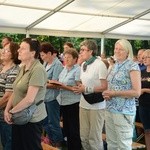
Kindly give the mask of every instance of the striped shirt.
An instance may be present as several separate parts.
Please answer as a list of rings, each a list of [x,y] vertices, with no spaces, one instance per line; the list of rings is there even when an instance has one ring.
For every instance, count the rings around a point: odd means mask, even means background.
[[[0,73],[0,98],[2,98],[5,93],[6,92],[13,91],[12,85],[15,80],[17,75],[19,71],[19,67],[20,66],[16,65],[6,71],[5,73]],[[3,114],[4,108],[2,109],[0,109],[0,118],[3,119]]]

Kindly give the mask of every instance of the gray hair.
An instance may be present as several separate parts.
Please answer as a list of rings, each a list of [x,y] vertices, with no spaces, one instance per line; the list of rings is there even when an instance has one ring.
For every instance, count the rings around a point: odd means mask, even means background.
[[[96,42],[92,40],[84,40],[84,41],[80,43],[80,48],[82,46],[86,46],[88,49],[93,51],[92,54],[94,57],[96,55],[98,48]]]

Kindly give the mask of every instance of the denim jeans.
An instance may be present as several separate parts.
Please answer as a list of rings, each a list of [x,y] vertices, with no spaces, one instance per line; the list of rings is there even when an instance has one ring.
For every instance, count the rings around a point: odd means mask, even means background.
[[[58,100],[52,100],[54,101],[46,102],[45,103],[47,112],[47,116],[44,120],[43,123],[43,127],[48,135],[48,136],[52,142],[56,143],[59,142],[63,141],[63,136],[62,131],[60,125],[60,107],[58,102],[56,101]]]
[[[11,125],[8,125],[7,123],[0,119],[0,136],[1,142],[3,149],[4,150],[11,150],[11,145],[12,133],[12,129]]]

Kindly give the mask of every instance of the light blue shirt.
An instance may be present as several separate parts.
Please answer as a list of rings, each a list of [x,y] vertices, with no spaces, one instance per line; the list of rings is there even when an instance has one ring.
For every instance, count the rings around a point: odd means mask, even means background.
[[[63,69],[63,65],[62,64],[57,57],[56,57],[52,63],[50,67],[47,71],[48,80],[58,80],[59,75]],[[45,97],[45,102],[49,102],[50,101],[55,100],[59,93],[59,90],[50,88],[47,88],[46,94]],[[44,64],[45,68],[47,64]]]
[[[135,70],[141,71],[140,70],[138,64],[130,60],[125,60],[122,64],[116,63],[113,67],[109,75],[108,76],[107,81],[108,79],[108,88],[111,90],[119,91],[123,91],[132,89],[132,86],[130,76],[130,71]],[[128,98],[120,97],[112,97],[112,99],[106,102],[106,109],[111,112],[124,114],[135,115],[136,112],[135,97]]]
[[[59,77],[59,81],[66,85],[70,86],[74,86],[76,85],[76,81],[80,81],[80,66],[78,65],[74,65],[71,70],[69,70],[65,67],[61,73]],[[61,89],[59,94],[57,98],[58,101],[60,105],[69,105],[79,102],[81,97],[81,94],[75,94],[74,92],[62,89]]]

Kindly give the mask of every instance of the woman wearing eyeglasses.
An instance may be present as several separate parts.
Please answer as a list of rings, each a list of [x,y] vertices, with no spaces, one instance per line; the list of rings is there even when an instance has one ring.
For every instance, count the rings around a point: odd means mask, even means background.
[[[80,67],[77,63],[78,56],[78,52],[75,49],[71,48],[64,52],[64,58],[65,66],[59,76],[59,82],[55,82],[53,83],[58,83],[60,84],[56,87],[60,88],[60,92],[57,98],[58,101],[61,106],[63,121],[63,128],[65,132],[67,139],[67,149],[70,150],[81,150],[81,144],[79,130],[79,103],[81,95],[79,94],[74,93],[73,88],[79,84],[80,84]],[[52,83],[51,80],[50,83]]]
[[[22,66],[18,75],[13,85],[13,93],[8,102],[5,111],[5,120],[8,124],[12,124],[12,150],[42,150],[41,142],[42,126],[41,122],[47,115],[45,106],[44,102],[40,103],[32,116],[31,120],[27,123],[23,125],[19,125],[13,124],[13,120],[11,118],[13,113],[19,112],[20,111],[30,106],[34,103],[38,103],[39,102],[45,98],[46,88],[47,77],[45,68],[44,67],[40,62],[38,59],[40,50],[40,45],[39,41],[31,39],[32,38],[25,38],[21,43],[17,53],[19,53],[18,58],[22,62],[23,66]]]
[[[18,54],[17,50],[19,49],[19,45],[16,43],[11,42],[5,46],[2,50],[1,53],[2,67],[0,70],[0,137],[2,145],[4,150],[11,150],[11,142],[12,134],[11,125],[7,124],[4,120],[4,110],[9,99],[13,91],[12,86],[13,82],[14,82],[19,71],[19,66],[17,65],[21,62],[18,59]]]
[[[83,149],[86,150],[103,150],[102,131],[104,123],[104,116],[105,102],[102,96],[101,92],[105,90],[107,87],[106,77],[107,75],[107,69],[105,65],[100,59],[96,57],[97,48],[97,44],[94,41],[90,40],[84,40],[80,45],[80,55],[84,61],[81,66],[81,75],[80,77],[82,84],[74,88],[74,92],[78,93],[82,93],[83,96],[81,97],[80,104],[80,135]]]
[[[143,62],[146,67],[146,69],[141,71],[141,85],[142,83],[141,96],[139,98],[139,113],[142,124],[143,123],[145,134],[146,149],[149,150],[150,150],[150,49],[149,49],[145,51],[144,52],[142,58],[143,56]]]

